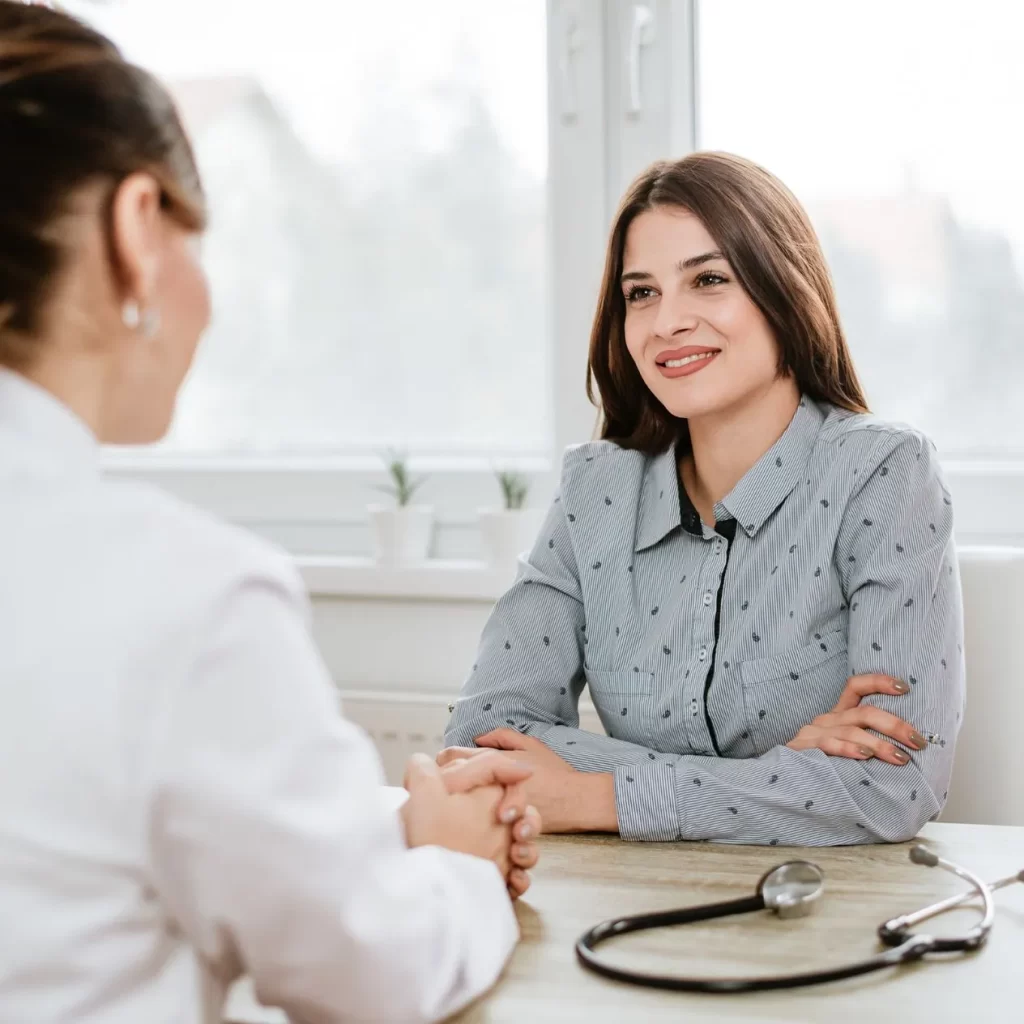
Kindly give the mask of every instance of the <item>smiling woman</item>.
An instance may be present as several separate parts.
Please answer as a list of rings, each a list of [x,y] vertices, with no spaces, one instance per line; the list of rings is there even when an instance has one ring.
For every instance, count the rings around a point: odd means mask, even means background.
[[[792,372],[806,394],[852,412],[867,412],[867,405],[845,343],[827,266],[810,222],[794,196],[781,182],[754,164],[728,154],[699,153],[676,163],[657,163],[637,178],[622,200],[611,237],[590,347],[590,366],[601,397],[605,436],[627,447],[663,446],[675,438],[682,419],[729,405],[759,380]],[[675,361],[704,352],[724,353],[714,383],[702,376],[700,389],[667,389],[663,379],[693,374],[668,373],[658,362]],[[675,315],[705,322],[697,345],[683,323],[666,323]],[[685,290],[691,300],[683,304],[661,301],[667,290],[674,301]],[[672,348],[672,339],[685,338],[685,351]],[[654,343],[653,357],[644,347]]]
[[[566,452],[559,495],[519,578],[496,606],[447,734],[448,743],[504,748],[535,766],[528,788],[549,829],[608,829],[633,839],[695,839],[768,844],[835,844],[906,840],[943,807],[963,704],[962,611],[952,540],[952,511],[932,444],[919,433],[869,416],[840,325],[828,268],[806,215],[788,189],[761,167],[728,154],[702,153],[652,166],[628,189],[613,226],[591,340],[590,369],[603,415],[602,440]],[[580,731],[577,700],[586,683],[608,735]]]

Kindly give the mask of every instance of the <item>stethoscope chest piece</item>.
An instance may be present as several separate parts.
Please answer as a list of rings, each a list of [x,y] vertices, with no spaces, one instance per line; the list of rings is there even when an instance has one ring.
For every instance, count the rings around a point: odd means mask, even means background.
[[[775,911],[780,918],[794,918],[805,917],[811,913],[824,891],[824,874],[820,867],[808,861],[791,861],[779,865],[767,872],[761,879],[758,886],[765,908]]]

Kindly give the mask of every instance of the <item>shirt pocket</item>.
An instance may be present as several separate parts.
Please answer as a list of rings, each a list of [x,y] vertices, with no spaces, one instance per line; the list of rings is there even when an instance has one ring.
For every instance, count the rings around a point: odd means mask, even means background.
[[[847,640],[844,631],[835,631],[815,639],[813,643],[766,657],[740,663],[745,718],[756,752],[762,754],[777,746],[786,744],[806,725],[816,717],[833,709],[848,680]]]
[[[654,713],[654,676],[651,672],[633,669],[605,671],[585,667],[585,673],[591,698],[608,735],[650,747]]]

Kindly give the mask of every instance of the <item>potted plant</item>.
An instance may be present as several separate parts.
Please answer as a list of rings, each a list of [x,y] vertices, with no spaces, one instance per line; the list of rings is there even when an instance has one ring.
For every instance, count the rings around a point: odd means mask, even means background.
[[[424,482],[424,478],[412,479],[405,454],[390,451],[383,457],[390,482],[377,488],[393,496],[394,505],[370,505],[369,512],[377,561],[384,564],[405,564],[424,561],[428,558],[433,526],[433,507],[412,503],[413,496]]]
[[[529,488],[525,477],[515,472],[500,471],[495,474],[501,490],[503,500],[502,507],[480,509],[479,522],[485,561],[493,567],[501,569],[514,569],[519,555],[527,551],[532,547],[543,518],[543,510],[525,507]]]

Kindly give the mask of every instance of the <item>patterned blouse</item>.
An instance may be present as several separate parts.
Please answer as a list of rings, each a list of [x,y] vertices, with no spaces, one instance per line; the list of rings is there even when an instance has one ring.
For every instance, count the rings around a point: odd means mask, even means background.
[[[579,770],[613,773],[620,835],[633,840],[697,840],[777,845],[833,845],[909,839],[944,806],[964,700],[961,595],[952,532],[952,510],[933,445],[917,432],[804,399],[783,436],[715,507],[716,529],[703,524],[679,482],[675,449],[654,458],[601,441],[570,448],[564,457],[561,486],[534,547],[484,629],[477,660],[452,715],[445,742],[463,746],[495,727],[511,727],[538,738]],[[865,700],[908,721],[930,742],[905,765],[847,759],[784,746],[805,724],[834,706],[850,675],[882,672],[911,684],[906,695],[874,695]],[[578,699],[586,684],[608,735],[579,730]]]

